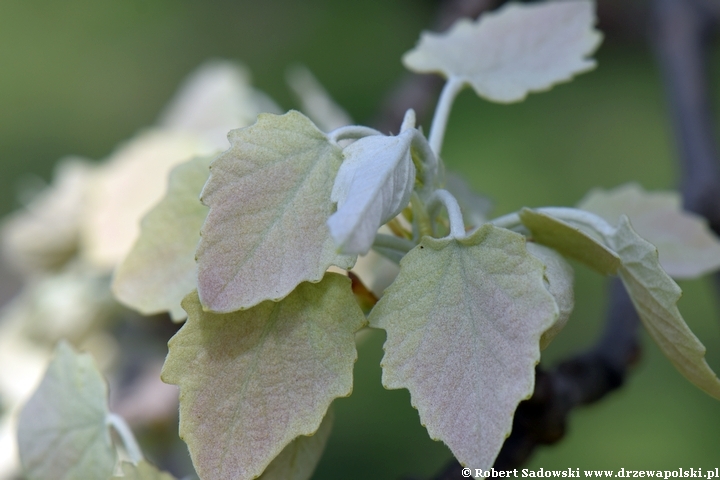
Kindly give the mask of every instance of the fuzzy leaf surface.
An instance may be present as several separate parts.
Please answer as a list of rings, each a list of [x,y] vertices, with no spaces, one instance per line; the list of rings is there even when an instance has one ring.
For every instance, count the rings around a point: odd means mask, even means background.
[[[121,467],[123,474],[122,476],[114,476],[109,480],[175,480],[175,477],[166,472],[162,472],[147,461],[142,460],[136,465],[129,462],[123,462]]]
[[[663,352],[686,378],[701,389],[715,398],[720,400],[720,381],[704,359],[706,349],[689,328],[682,317],[676,305],[681,296],[682,292],[678,285],[661,269],[656,248],[637,234],[632,228],[626,216],[622,216],[615,234],[608,239],[609,244],[622,257],[623,265],[619,272],[621,278],[645,327]]]
[[[333,187],[331,198],[337,205],[337,211],[327,221],[332,236],[342,252],[349,254],[365,254],[369,251],[379,227],[397,215],[407,206],[414,187],[416,170],[411,157],[410,147],[415,133],[414,129],[409,129],[397,136],[371,136],[359,139],[343,150],[344,158]]]
[[[210,208],[197,252],[198,266],[198,291],[203,306],[209,310],[222,313],[251,307],[265,300],[281,300],[303,281],[319,282],[330,264],[349,269],[355,258],[336,254],[336,246],[327,227],[327,221],[335,208],[330,196],[342,158],[341,148],[334,144],[302,114],[292,111],[282,116],[262,114],[253,126],[230,132],[229,137],[232,147],[215,160],[211,167],[210,177],[202,193],[202,201]]]
[[[554,250],[532,242],[527,242],[527,250],[545,265],[544,279],[548,291],[553,295],[559,310],[558,318],[551,328],[543,334],[540,344],[541,349],[545,349],[559,332],[565,327],[574,307],[574,272],[571,266],[565,261],[563,257]]]
[[[531,231],[534,241],[552,248],[565,255],[581,262],[601,273],[608,275],[616,274],[621,264],[620,257],[610,248],[605,244],[604,240],[591,232],[576,225],[571,225],[564,221],[543,213],[525,208],[519,212],[522,223]]]
[[[76,354],[65,341],[58,343],[54,357],[38,388],[21,412],[18,429],[18,439],[21,462],[28,479],[91,480],[105,480],[111,476],[115,463],[116,451],[111,441],[109,429],[106,423],[108,395],[106,383],[89,354]]]
[[[459,78],[472,86],[478,95],[490,100],[507,103],[523,100],[529,92],[547,90],[555,84],[570,80],[574,75],[594,68],[596,62],[587,58],[599,45],[602,35],[595,30],[594,2],[587,0],[553,1],[534,4],[509,3],[496,11],[482,15],[477,21],[461,19],[445,33],[439,34],[424,32],[417,46],[403,56],[403,64],[411,70],[420,73],[440,73],[449,78]]]
[[[266,301],[252,308],[227,314],[204,312],[195,292],[182,301],[189,320],[169,343],[169,352],[162,374],[163,381],[180,386],[180,436],[187,442],[196,469],[201,478],[243,480],[258,477],[273,459],[296,437],[316,433],[332,399],[351,394],[352,375],[356,354],[354,333],[367,322],[354,300],[349,279],[341,275],[328,273],[320,283],[304,282],[280,302]]]
[[[200,193],[209,175],[209,166],[214,157],[199,157],[176,167],[172,170],[166,195],[142,220],[140,235],[129,254],[116,270],[112,288],[118,300],[146,315],[169,311],[173,320],[183,320],[187,315],[180,305],[183,298],[197,287],[197,266],[195,260],[195,251],[200,240],[200,230],[209,210],[199,200]]]
[[[385,355],[382,362],[384,387],[391,389],[407,388],[424,424],[432,438],[444,441],[463,465],[489,469],[511,429],[513,415],[518,403],[533,393],[535,375],[534,369],[540,358],[539,342],[542,334],[555,322],[558,314],[556,303],[544,284],[542,262],[527,252],[523,236],[486,224],[470,236],[462,239],[435,239],[426,237],[402,259],[400,273],[371,313],[371,326],[386,329]]]
[[[291,442],[268,466],[258,480],[308,480],[312,475],[320,460],[331,432],[334,416],[331,406],[316,433],[310,436],[301,435]]]
[[[672,277],[682,279],[696,278],[720,268],[720,241],[709,228],[705,219],[691,212],[683,211],[680,195],[675,192],[647,192],[637,184],[632,183],[607,191],[593,190],[579,203],[578,208],[592,212],[607,220],[612,225],[616,225],[621,215],[626,214],[629,218],[635,231],[642,237],[657,247],[662,267]]]

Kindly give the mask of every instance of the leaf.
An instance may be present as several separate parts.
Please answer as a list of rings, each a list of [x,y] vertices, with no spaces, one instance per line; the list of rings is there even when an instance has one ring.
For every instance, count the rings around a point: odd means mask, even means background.
[[[416,170],[412,160],[410,148],[417,131],[413,129],[408,129],[397,136],[384,136],[378,135],[361,138],[344,149],[343,154],[345,159],[340,168],[332,190],[331,199],[337,203],[337,210],[327,222],[332,236],[341,251],[347,254],[366,254],[371,247],[379,227],[399,214],[408,204],[414,187]]]
[[[511,428],[513,415],[519,402],[531,396],[534,387],[535,367],[540,358],[539,342],[542,334],[555,322],[558,312],[555,301],[544,285],[542,263],[526,251],[524,238],[518,234],[487,224],[468,237],[459,239],[435,239],[427,237],[402,260],[400,274],[370,314],[371,326],[386,329],[387,337],[383,362],[383,385],[388,389],[407,388],[424,424],[432,438],[444,441],[462,464],[489,470]]]
[[[84,260],[95,266],[109,270],[115,268],[127,255],[140,233],[140,222],[143,216],[162,199],[166,190],[167,178],[172,168],[199,154],[209,154],[214,151],[205,140],[192,134],[159,130],[152,130],[142,133],[116,150],[104,165],[100,166],[88,189],[87,204],[83,214],[81,233],[81,252]]]
[[[544,278],[546,287],[555,300],[559,310],[559,315],[554,325],[542,335],[540,342],[541,350],[545,349],[559,332],[564,328],[574,308],[574,272],[571,266],[554,250],[532,242],[527,242],[527,251],[540,260],[545,266]]]
[[[77,252],[79,244],[79,234],[81,213],[84,205],[86,188],[92,173],[92,165],[78,158],[67,158],[62,160],[56,168],[53,184],[43,190],[29,202],[25,209],[15,213],[3,220],[1,232],[2,236],[3,258],[9,262],[20,271],[31,274],[44,273],[62,268]]]
[[[180,386],[180,435],[188,444],[193,462],[201,478],[242,480],[256,478],[295,437],[316,433],[332,399],[351,394],[353,365],[357,356],[353,334],[367,322],[354,300],[349,278],[329,272],[319,284],[303,282],[281,302],[266,301],[251,309],[225,314],[204,312],[195,292],[184,299],[183,306],[188,312],[188,321],[169,343],[169,353],[162,374],[163,381]]]
[[[520,211],[519,215],[522,222],[531,232],[534,241],[552,248],[565,255],[581,262],[601,273],[608,275],[616,274],[621,265],[621,261],[617,254],[605,245],[604,241],[590,231],[543,213],[525,208]]]
[[[691,212],[683,211],[680,196],[675,192],[645,192],[639,184],[631,183],[609,191],[593,190],[579,203],[578,208],[592,212],[607,220],[611,225],[616,225],[621,215],[626,214],[629,218],[635,231],[642,237],[657,247],[662,267],[671,277],[682,279],[696,278],[720,268],[720,241],[710,230],[705,219]]]
[[[720,400],[720,381],[704,359],[706,349],[688,327],[676,306],[682,292],[675,282],[661,269],[656,248],[633,231],[626,216],[622,216],[615,234],[608,239],[611,247],[619,254],[623,261],[623,265],[619,272],[621,278],[645,327],[663,352],[686,378],[701,389],[715,398]]]
[[[201,136],[210,142],[214,148],[223,150],[228,148],[227,133],[231,130],[252,124],[260,112],[280,113],[280,109],[262,93],[252,87],[249,72],[244,66],[233,62],[218,60],[212,60],[204,63],[187,78],[161,116],[159,123],[163,128],[188,132]]]
[[[594,52],[601,40],[601,34],[592,28],[595,22],[594,1],[584,0],[544,2],[533,4],[510,3],[494,12],[484,14],[475,22],[462,18],[444,34],[423,33],[417,46],[403,56],[403,64],[411,70],[420,73],[438,72],[449,78],[457,78],[471,85],[478,95],[489,100],[508,103],[523,100],[529,92],[547,90],[555,84],[570,80],[574,75],[594,68],[595,61],[585,58]]]
[[[89,354],[76,354],[66,342],[60,342],[56,348],[55,355],[40,385],[20,414],[18,438],[21,462],[28,479],[104,480],[110,477],[115,464],[115,454],[106,420],[108,414],[107,401],[107,385]]]
[[[195,251],[200,240],[200,229],[207,215],[207,209],[199,200],[200,193],[209,175],[209,166],[214,157],[199,157],[176,167],[172,170],[166,195],[142,220],[140,235],[129,254],[116,270],[112,286],[113,292],[118,300],[145,315],[169,311],[174,320],[182,320],[187,316],[179,304],[188,293],[197,288],[197,266],[195,260]]]
[[[166,472],[162,472],[148,462],[143,460],[136,465],[128,462],[122,462],[122,468],[123,476],[114,476],[109,480],[175,480],[175,477]]]
[[[330,196],[334,180],[342,160],[341,150],[300,113],[292,111],[282,116],[263,114],[253,126],[229,133],[232,148],[215,160],[211,167],[211,174],[202,194],[202,201],[211,208],[201,233],[202,238],[197,251],[199,296],[204,307],[214,312],[228,312],[251,307],[265,300],[279,300],[286,296],[302,281],[318,282],[331,264],[348,269],[354,262],[354,257],[338,256],[326,223],[335,208]]]
[[[331,432],[334,417],[332,407],[330,407],[317,432],[311,436],[299,436],[287,446],[283,450],[268,466],[258,480],[306,480],[311,477],[323,453],[326,444]]]

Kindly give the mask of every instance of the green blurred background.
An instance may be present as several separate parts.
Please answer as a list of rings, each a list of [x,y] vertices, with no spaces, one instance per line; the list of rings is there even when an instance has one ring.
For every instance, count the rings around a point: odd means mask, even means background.
[[[377,113],[383,96],[403,74],[399,56],[414,45],[420,31],[431,24],[437,5],[431,0],[370,0],[346,2],[323,0],[207,1],[169,0],[0,0],[0,215],[17,208],[16,187],[35,175],[49,181],[55,160],[70,153],[101,160],[120,142],[153,122],[184,76],[209,57],[242,60],[253,72],[254,83],[287,108],[295,106],[283,81],[287,65],[305,63],[354,118],[362,123]],[[533,95],[523,103],[509,106],[489,104],[468,91],[458,97],[443,150],[446,164],[496,201],[496,215],[526,206],[573,205],[593,186],[612,187],[634,179],[649,189],[673,188],[676,182],[675,155],[662,87],[654,60],[640,32],[626,25],[644,26],[641,18],[611,30],[598,54],[599,68],[547,93]],[[645,336],[642,360],[623,389],[596,405],[573,413],[566,437],[557,446],[541,448],[527,467],[625,469],[715,468],[720,465],[720,404],[685,381]],[[336,425],[315,479],[397,479],[404,475],[431,475],[451,457],[443,444],[429,440],[405,391],[386,391],[379,385],[383,335],[377,331],[361,346],[353,397],[336,401]],[[605,280],[581,267],[577,268],[576,310],[568,326],[543,356],[548,365],[590,344],[599,331],[605,308]],[[708,280],[682,283],[685,293],[679,307],[690,325],[707,347],[709,364],[720,371],[720,326],[716,300]],[[623,1],[612,7],[621,12]]]

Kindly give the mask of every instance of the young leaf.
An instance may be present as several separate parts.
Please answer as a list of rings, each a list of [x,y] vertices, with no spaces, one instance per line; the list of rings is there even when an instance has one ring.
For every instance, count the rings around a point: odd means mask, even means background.
[[[695,278],[720,268],[720,241],[710,230],[705,219],[691,212],[683,211],[680,196],[674,192],[646,192],[637,184],[631,183],[609,191],[593,190],[581,201],[577,208],[595,213],[613,225],[617,224],[621,214],[627,214],[635,231],[642,237],[657,247],[662,267],[671,277],[683,279]]]
[[[558,83],[570,80],[573,75],[592,69],[596,62],[587,58],[599,45],[602,35],[594,29],[594,2],[589,0],[555,1],[532,4],[509,3],[495,12],[484,14],[475,22],[462,18],[445,34],[424,33],[416,47],[404,55],[403,62],[406,67],[418,73],[441,73],[449,78],[457,78],[473,87],[477,94],[489,100],[500,102],[513,102],[523,100],[529,92],[546,90]]]
[[[411,157],[410,146],[417,132],[413,129],[408,129],[396,136],[383,136],[379,135],[362,138],[345,148],[343,152],[345,159],[340,168],[332,190],[331,199],[337,203],[337,210],[327,222],[332,236],[341,251],[347,254],[365,254],[369,251],[379,227],[397,215],[407,206],[414,187],[416,170]]]
[[[316,433],[310,436],[303,435],[298,437],[287,446],[283,450],[268,466],[258,480],[306,480],[311,477],[321,457],[331,432],[334,417],[332,406],[328,411]]]
[[[619,272],[621,278],[645,327],[663,352],[687,379],[713,397],[720,399],[720,381],[704,359],[706,349],[688,327],[676,306],[682,292],[675,282],[661,269],[656,248],[633,231],[627,217],[622,215],[616,233],[608,239],[610,246],[622,257],[623,265]]]
[[[531,231],[533,240],[539,243],[550,247],[565,255],[581,262],[601,273],[608,275],[616,274],[621,264],[620,257],[613,251],[605,245],[603,240],[598,238],[596,233],[540,212],[525,208],[519,214],[521,221]]]
[[[354,300],[349,279],[341,275],[329,273],[317,284],[305,282],[280,302],[266,301],[250,309],[226,314],[204,312],[195,292],[182,301],[189,320],[169,343],[169,353],[162,374],[164,382],[180,385],[180,435],[187,442],[196,469],[201,478],[242,480],[256,478],[282,450],[298,436],[316,433],[332,399],[350,394],[352,387],[352,372],[356,355],[354,333],[367,322]]]
[[[546,268],[544,275],[546,287],[553,296],[559,309],[559,315],[553,326],[542,335],[540,343],[541,350],[546,348],[554,338],[565,326],[574,308],[574,272],[571,266],[556,251],[532,242],[527,242],[527,251],[544,263]]]
[[[146,461],[142,460],[137,465],[127,462],[123,462],[121,467],[123,474],[122,476],[114,476],[109,480],[175,480],[175,477],[166,472],[162,472],[154,466]]]
[[[25,473],[29,479],[44,480],[54,478],[85,480],[90,479],[105,479],[110,477],[115,464],[115,450],[112,444],[106,420],[108,413],[107,385],[89,354],[76,354],[66,342],[60,342],[56,348],[55,355],[39,387],[20,414],[18,432],[18,439],[21,461]]]
[[[402,260],[400,273],[370,315],[371,326],[383,328],[388,332],[383,361],[383,385],[389,389],[407,388],[431,437],[445,442],[463,465],[489,469],[511,429],[513,415],[518,403],[532,395],[535,375],[534,368],[540,358],[539,342],[542,334],[555,322],[558,315],[556,303],[544,284],[542,262],[527,252],[524,238],[518,234],[487,224],[468,237],[457,239],[435,239],[427,237]]]
[[[167,176],[172,168],[202,152],[209,155],[213,151],[202,138],[183,132],[175,132],[160,130],[152,130],[143,133],[121,146],[97,171],[89,186],[85,209],[83,213],[81,233],[81,254],[91,265],[106,269],[112,269],[124,259],[139,235],[141,218],[162,199],[166,188]]]
[[[251,127],[232,131],[229,136],[232,146],[212,164],[210,177],[202,193],[202,201],[210,208],[197,252],[199,297],[204,307],[214,312],[228,312],[251,307],[265,300],[279,300],[286,296],[302,281],[318,282],[331,264],[349,269],[355,258],[338,255],[326,223],[335,208],[330,196],[342,158],[340,147],[333,143],[302,114],[292,111],[282,116],[263,114]]]
[[[169,311],[173,320],[182,320],[187,316],[180,305],[183,298],[197,287],[197,268],[195,260],[195,251],[200,240],[200,229],[207,215],[207,209],[199,200],[200,193],[209,175],[209,166],[214,157],[199,157],[176,167],[172,170],[166,195],[142,220],[140,236],[128,255],[115,272],[112,289],[118,300],[146,315]]]

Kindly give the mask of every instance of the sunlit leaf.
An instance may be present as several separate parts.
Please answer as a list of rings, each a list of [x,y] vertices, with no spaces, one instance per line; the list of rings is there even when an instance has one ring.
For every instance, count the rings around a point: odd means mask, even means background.
[[[403,62],[407,68],[420,73],[438,72],[449,78],[458,78],[472,86],[479,96],[499,102],[511,102],[523,100],[529,92],[546,90],[557,83],[570,80],[574,75],[593,68],[596,62],[587,58],[599,45],[602,35],[595,30],[594,2],[587,0],[541,2],[530,4],[510,3],[494,12],[484,14],[476,21],[461,18],[448,32],[441,34],[424,32],[417,46],[403,56]]]
[[[550,247],[573,259],[577,260],[606,275],[616,274],[621,264],[619,256],[605,245],[604,241],[591,231],[576,225],[571,225],[564,221],[537,211],[525,208],[519,213],[522,223],[531,231],[533,240],[539,243]]]
[[[230,133],[232,148],[223,154],[212,164],[210,177],[202,194],[202,201],[210,207],[197,253],[198,263],[199,293],[202,304],[211,311],[228,312],[253,306],[265,300],[278,300],[286,296],[302,281],[318,282],[331,264],[348,269],[355,258],[339,255],[326,223],[335,208],[330,196],[342,158],[341,148],[334,144],[302,114],[292,111],[282,116],[260,115],[256,124]]]
[[[140,233],[140,222],[143,216],[161,200],[166,190],[168,175],[172,168],[199,154],[210,154],[215,150],[200,137],[183,132],[152,130],[143,133],[120,147],[98,171],[90,186],[81,230],[82,250],[83,257],[92,264],[103,268],[112,269],[127,255]]]
[[[351,393],[353,365],[356,358],[354,333],[365,324],[365,318],[354,300],[349,279],[341,275],[329,273],[320,283],[304,282],[281,302],[266,301],[252,308],[227,314],[216,314],[203,311],[197,295],[193,293],[184,300],[183,306],[188,312],[188,321],[169,343],[169,353],[162,374],[163,381],[180,386],[180,435],[187,442],[196,469],[201,478],[242,480],[256,478],[295,437],[316,433],[332,400]]]
[[[378,135],[361,138],[343,150],[344,160],[340,168],[332,190],[332,200],[337,203],[337,210],[327,222],[332,236],[342,252],[349,254],[364,254],[369,251],[379,227],[397,215],[407,206],[414,187],[416,170],[411,157],[410,147],[416,132],[411,128],[396,136],[386,136]]]
[[[123,476],[114,476],[109,480],[175,480],[175,477],[166,472],[162,472],[148,462],[143,460],[136,465],[128,462],[123,462],[122,467]]]
[[[311,436],[299,436],[287,446],[283,450],[268,466],[258,480],[306,480],[311,477],[321,457],[331,431],[334,417],[332,406],[327,413],[316,433]]]
[[[710,230],[705,219],[693,213],[682,210],[681,197],[675,192],[646,192],[637,184],[631,183],[609,191],[593,190],[579,203],[578,208],[595,213],[613,225],[617,224],[621,215],[626,214],[630,219],[633,229],[642,237],[657,247],[662,267],[671,276],[677,278],[695,278],[720,268],[720,241]]]
[[[200,229],[207,215],[207,209],[199,200],[200,193],[209,175],[209,165],[214,157],[200,157],[175,167],[171,173],[167,194],[142,220],[140,236],[127,256],[116,271],[112,287],[115,295],[120,301],[146,315],[169,311],[174,320],[185,319],[186,314],[179,304],[188,293],[197,288],[197,268],[195,260],[195,251],[200,240]]]
[[[424,424],[432,438],[444,441],[462,464],[478,468],[490,468],[512,426],[512,418],[518,403],[533,394],[535,367],[540,358],[539,342],[542,335],[555,321],[559,312],[554,299],[545,287],[542,262],[527,252],[522,235],[487,224],[468,237],[460,239],[435,239],[427,237],[402,260],[400,274],[371,313],[371,326],[383,328],[388,332],[383,361],[383,384],[390,389],[407,388]]]
[[[54,479],[100,480],[109,478],[115,465],[115,454],[106,420],[108,414],[107,401],[107,384],[88,354],[76,354],[68,344],[61,342],[56,349],[55,355],[38,389],[21,412],[18,437],[20,456],[24,471],[28,478],[41,480]]]
[[[541,350],[546,348],[554,338],[565,326],[574,308],[574,272],[571,266],[556,251],[532,242],[527,242],[527,251],[539,259],[545,266],[544,278],[547,289],[553,295],[559,310],[558,318],[552,327],[543,334],[540,343]]]
[[[619,274],[637,310],[643,324],[663,352],[683,375],[694,384],[715,398],[720,399],[720,381],[704,359],[706,349],[688,327],[676,306],[682,292],[675,282],[661,269],[656,248],[633,231],[626,216],[621,216],[616,234],[608,239],[611,247],[619,254],[623,262]]]

